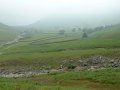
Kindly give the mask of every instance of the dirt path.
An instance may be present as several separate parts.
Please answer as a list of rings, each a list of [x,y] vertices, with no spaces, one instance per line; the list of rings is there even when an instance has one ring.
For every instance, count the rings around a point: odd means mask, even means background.
[[[24,34],[19,34],[16,38],[11,41],[6,42],[0,45],[0,48],[6,45],[9,45],[14,43],[19,42],[20,39],[24,38],[23,35]]]

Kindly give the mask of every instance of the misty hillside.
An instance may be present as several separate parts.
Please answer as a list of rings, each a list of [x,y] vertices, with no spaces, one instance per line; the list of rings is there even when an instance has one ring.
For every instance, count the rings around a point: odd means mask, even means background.
[[[116,24],[118,25],[114,25],[112,26],[99,31],[94,32],[90,35],[92,38],[96,38],[96,39],[100,38],[105,39],[120,39],[120,24]]]
[[[31,34],[30,35],[30,36],[21,40],[17,43],[12,45],[8,50],[6,49],[5,53],[22,53],[31,52],[29,53],[36,52],[40,52],[38,53],[45,52],[52,52],[59,51],[72,50],[90,49],[101,48],[111,48],[120,47],[119,44],[120,44],[119,40],[118,40],[120,37],[120,29],[119,25],[112,25],[114,26],[107,27],[101,30],[98,30],[91,33],[87,33],[88,37],[86,38],[82,38],[83,32],[79,31],[72,32],[66,31],[65,34],[61,35],[60,36],[59,32],[55,33],[47,33],[35,32]],[[117,37],[118,39],[116,39]]]
[[[105,23],[99,23],[102,21],[95,19],[97,20],[92,20],[92,18],[87,18],[88,17],[84,18],[79,18],[79,16],[73,17],[67,16],[69,17],[55,17],[43,19],[39,20],[39,21],[32,24],[27,27],[30,27],[35,28],[39,30],[58,30],[63,29],[68,30],[72,28],[82,28],[95,27],[105,25],[107,25],[107,23],[103,22]],[[87,21],[85,20],[87,19]]]
[[[18,33],[15,31],[17,30],[15,30],[11,27],[4,24],[0,23],[0,41],[3,42],[12,40],[17,37]]]

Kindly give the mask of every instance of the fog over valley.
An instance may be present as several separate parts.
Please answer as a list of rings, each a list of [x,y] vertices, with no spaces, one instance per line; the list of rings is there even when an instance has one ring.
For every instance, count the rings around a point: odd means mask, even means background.
[[[46,26],[55,28],[64,27],[94,27],[103,25],[107,25],[116,24],[120,23],[120,18],[119,20],[120,14],[120,0],[0,0],[0,22],[12,26],[20,26],[29,25],[34,27],[38,27],[45,28]]]
[[[120,0],[0,0],[0,90],[120,90]]]

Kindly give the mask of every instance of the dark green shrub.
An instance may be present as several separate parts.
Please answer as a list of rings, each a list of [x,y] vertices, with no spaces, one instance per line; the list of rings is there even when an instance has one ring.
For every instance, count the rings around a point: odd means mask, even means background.
[[[70,64],[70,66],[69,64],[67,68],[70,69],[75,69],[77,67],[74,65]]]

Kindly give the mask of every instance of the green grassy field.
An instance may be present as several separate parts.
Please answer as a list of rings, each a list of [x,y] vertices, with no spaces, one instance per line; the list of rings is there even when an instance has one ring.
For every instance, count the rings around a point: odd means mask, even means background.
[[[92,71],[93,72],[89,71],[71,72],[52,73],[45,75],[33,76],[28,78],[22,79],[12,79],[0,78],[0,90],[119,90],[120,88],[119,83],[120,85],[120,69],[104,69],[106,70]]]
[[[94,82],[98,82],[104,84],[102,83],[109,84],[120,84],[120,69],[102,69],[104,70],[89,71],[85,71],[75,72],[71,72],[59,73],[55,73],[51,74],[52,76],[52,78],[53,76],[55,80],[85,80],[83,79],[87,80],[86,79],[91,81]]]
[[[62,61],[67,60],[78,60],[98,55],[104,56],[115,59],[120,59],[120,38],[119,33],[120,35],[120,29],[119,25],[104,29],[106,30],[103,30],[94,32],[88,35],[88,38],[82,38],[82,33],[77,31],[77,32],[72,33],[70,32],[66,32],[65,35],[60,35],[56,33],[44,33],[38,32],[33,34],[30,38],[26,38],[21,40],[17,43],[11,44],[12,45],[7,45],[1,48],[0,49],[0,68],[6,68],[10,69],[21,68],[28,69],[26,68],[40,69],[41,67],[46,68],[54,68],[54,69],[58,68]],[[28,78],[22,78],[22,80],[18,79],[12,79],[14,78],[9,79],[5,78],[0,78],[0,90],[119,90],[120,88],[120,69],[107,69],[109,70],[89,71],[72,72],[56,73],[51,73],[47,75],[43,75],[35,76]]]

